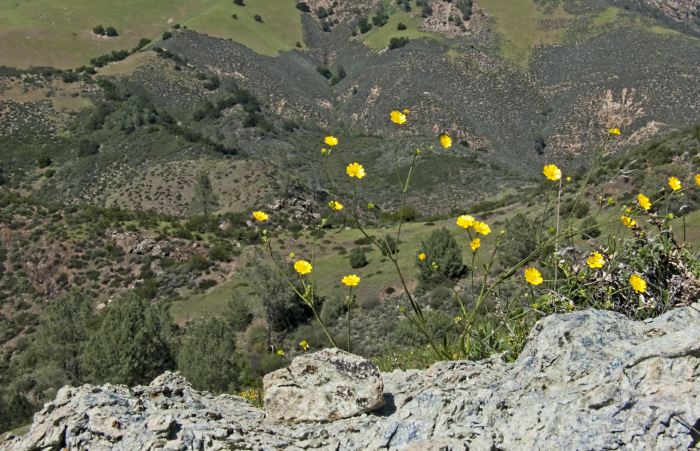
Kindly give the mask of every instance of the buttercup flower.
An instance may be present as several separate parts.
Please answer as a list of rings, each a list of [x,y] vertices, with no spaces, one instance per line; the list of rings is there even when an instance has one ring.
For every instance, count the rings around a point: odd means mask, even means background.
[[[538,269],[530,267],[526,269],[524,273],[524,277],[527,282],[535,286],[539,285],[543,283],[543,279],[541,274]]]
[[[348,176],[353,177],[360,179],[361,179],[366,176],[365,172],[364,167],[360,164],[356,162],[349,164],[346,169],[346,172]]]
[[[695,184],[698,186],[700,186],[700,172],[698,175],[697,173],[694,177]]]
[[[629,282],[633,289],[636,293],[646,293],[646,288],[647,284],[645,280],[639,276],[635,274],[632,274],[629,279]]]
[[[476,250],[480,247],[481,243],[481,241],[479,237],[475,238],[470,242],[470,247],[472,251],[472,252],[476,252]]]
[[[407,115],[408,113],[409,115],[410,111],[408,108],[404,108],[402,112]]]
[[[628,216],[624,215],[623,214],[620,218],[621,222],[627,227],[631,229],[632,228],[637,224],[636,220],[635,220]]]
[[[281,356],[279,357],[284,357],[285,353],[284,350],[280,349],[279,349],[276,351],[276,355]]]
[[[671,176],[673,177],[669,177],[668,182],[669,187],[674,191],[678,191],[682,188],[682,184],[678,178]]]
[[[619,136],[621,132],[619,128],[612,128],[610,129],[609,130],[609,134],[612,135]]]
[[[647,197],[643,194],[641,193],[637,195],[637,200],[639,204],[645,211],[649,211],[651,207],[651,203],[648,197]]]
[[[301,340],[303,341],[299,342],[299,346],[305,351],[307,351],[309,347],[307,340]]]
[[[427,256],[424,252],[420,252],[418,255],[418,259],[421,261],[426,261],[424,260],[428,257]]]
[[[441,146],[446,149],[450,148],[452,145],[452,141],[451,137],[447,134],[441,134],[439,137],[439,141]]]
[[[562,176],[562,172],[561,171],[557,166],[553,164],[548,164],[550,165],[545,165],[543,169],[543,173],[547,179],[554,181],[560,180]]]
[[[328,204],[331,209],[337,211],[341,211],[344,207],[340,202],[334,201],[330,201],[329,204]]]
[[[473,224],[474,231],[482,235],[488,235],[491,231],[490,227],[485,223],[479,221],[475,221]]]
[[[341,282],[345,285],[349,287],[353,287],[357,286],[360,282],[360,277],[354,274],[344,276],[341,280]]]
[[[252,214],[253,218],[259,222],[264,222],[268,220],[269,219],[269,215],[262,211],[253,211]]]
[[[312,272],[313,266],[308,261],[304,260],[298,260],[298,261],[294,263],[294,268],[297,273],[303,276]]]
[[[459,227],[466,229],[470,227],[475,223],[475,219],[470,215],[462,215],[457,218],[456,223]]]
[[[332,136],[326,136],[324,139],[324,143],[329,146],[332,147],[336,146],[339,142],[339,141],[336,137]]]
[[[375,204],[372,202],[368,202],[367,206],[368,207],[366,208],[371,210],[375,208]]]
[[[390,114],[390,118],[392,122],[398,125],[401,125],[407,122],[406,114],[405,114],[399,111],[392,111]]]
[[[594,252],[587,258],[586,263],[590,268],[595,269],[601,268],[604,266],[605,262],[603,255],[598,252]]]

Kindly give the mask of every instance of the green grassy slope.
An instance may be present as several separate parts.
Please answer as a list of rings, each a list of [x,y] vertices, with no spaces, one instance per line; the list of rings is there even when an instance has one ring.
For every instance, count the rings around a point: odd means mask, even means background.
[[[86,64],[90,58],[118,49],[130,49],[142,38],[157,39],[174,24],[179,23],[200,32],[237,41],[262,54],[275,55],[280,51],[293,48],[296,42],[303,41],[300,14],[292,0],[249,0],[245,7],[237,6],[226,0],[150,0],[146,2],[131,0],[115,2],[107,0],[78,0],[69,2],[50,0],[0,0],[0,64],[14,67],[45,66],[68,68]],[[95,35],[91,30],[98,24],[116,27],[119,37],[109,38]],[[263,17],[263,23],[254,21],[255,14]],[[232,18],[233,13],[238,15],[238,21]]]

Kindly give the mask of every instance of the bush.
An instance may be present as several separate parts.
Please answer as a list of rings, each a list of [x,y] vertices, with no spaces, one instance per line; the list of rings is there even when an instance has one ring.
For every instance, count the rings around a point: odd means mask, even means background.
[[[218,319],[211,319],[189,326],[177,356],[177,368],[196,389],[210,391],[216,393],[232,391],[238,388],[239,368],[236,363],[235,352],[236,346],[234,330],[226,323]]]
[[[400,48],[408,44],[409,42],[409,38],[407,37],[392,37],[390,40],[388,48],[389,48],[389,50]]]
[[[259,15],[255,15],[254,18],[255,21],[262,23],[263,21],[262,17]]]
[[[101,25],[99,25],[95,27],[92,29],[93,33],[99,35],[103,35],[105,34],[105,30],[103,26]]]
[[[162,38],[160,38],[164,41],[169,39],[173,36],[172,32],[166,31],[162,34]]]
[[[433,231],[426,242],[421,243],[421,252],[425,253],[427,257],[425,260],[417,260],[417,264],[419,271],[419,281],[423,289],[444,283],[444,282],[457,279],[465,273],[466,268],[463,262],[462,251],[453,236],[445,227]]]
[[[172,325],[165,306],[161,305],[153,305],[137,296],[131,295],[114,303],[107,309],[100,327],[91,336],[82,360],[92,382],[101,384],[106,382],[131,386],[149,382],[164,371],[174,369],[174,363],[169,343]]]
[[[77,151],[77,157],[85,157],[96,154],[98,153],[100,146],[99,144],[90,140],[86,139],[81,139],[78,144]]]
[[[244,1],[245,0],[233,0],[233,3],[236,5],[241,6],[245,6]]]
[[[324,66],[318,66],[316,69],[319,74],[328,79],[329,79],[333,76],[332,72],[328,67]]]
[[[311,11],[309,5],[305,2],[299,2],[296,4],[296,8],[303,12],[309,13]]]
[[[365,267],[368,263],[368,261],[365,252],[362,248],[354,248],[351,252],[349,258],[350,263],[351,267],[355,269]]]
[[[393,235],[387,234],[384,239],[380,241],[382,255],[385,256],[398,252],[398,243],[396,239],[395,239]]]
[[[359,20],[358,25],[359,30],[361,34],[365,34],[366,33],[372,29],[372,25],[365,16]]]
[[[399,22],[397,26],[397,30],[403,31],[401,30],[406,30],[406,25],[400,22]]]
[[[109,37],[114,37],[118,36],[118,32],[117,31],[114,27],[110,26],[108,26],[105,30],[105,35]]]

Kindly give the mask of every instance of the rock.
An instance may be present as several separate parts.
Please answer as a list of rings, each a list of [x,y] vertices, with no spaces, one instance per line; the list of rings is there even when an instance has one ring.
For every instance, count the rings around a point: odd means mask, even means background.
[[[700,302],[643,322],[632,321],[614,312],[590,310],[546,317],[535,325],[517,362],[507,363],[498,355],[479,362],[440,362],[425,370],[396,371],[380,374],[363,359],[334,349],[297,357],[289,367],[266,376],[266,414],[237,397],[195,391],[178,373],[164,373],[147,387],[101,386],[63,387],[55,399],[36,415],[28,434],[0,443],[0,450],[51,449],[131,450],[142,449],[388,449],[393,450],[590,449],[685,449],[697,447],[700,439]],[[370,413],[370,407],[356,410],[360,386],[381,398],[382,379],[384,406]],[[355,416],[329,421],[342,416],[354,408]],[[370,380],[377,381],[371,390]]]
[[[383,405],[383,382],[378,368],[374,364],[363,358],[334,348],[299,356],[287,367],[268,374],[264,377],[265,411],[268,418],[275,422],[302,422],[315,421],[324,422],[347,418],[374,410]]]

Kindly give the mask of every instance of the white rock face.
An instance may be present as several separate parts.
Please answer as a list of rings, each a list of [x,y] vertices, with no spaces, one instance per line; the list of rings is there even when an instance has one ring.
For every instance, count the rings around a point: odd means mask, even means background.
[[[275,422],[286,422],[333,421],[372,411],[383,405],[383,383],[378,368],[366,359],[338,349],[325,349],[316,353],[299,356],[287,367],[268,374],[264,377],[265,409],[268,419]]]
[[[215,396],[193,390],[181,376],[166,372],[147,387],[101,386],[64,387],[36,416],[28,434],[0,443],[0,450],[57,450],[63,448],[82,450],[201,449],[304,449],[479,450],[692,449],[700,445],[700,318],[700,302],[689,307],[680,308],[648,322],[633,322],[615,313],[591,310],[547,317],[536,325],[523,352],[514,364],[505,363],[498,356],[479,362],[442,362],[424,371],[414,370],[380,374],[384,384],[384,405],[380,410],[330,422],[302,423],[277,423],[241,399],[230,395]],[[319,353],[295,359],[288,382],[313,381],[309,374],[303,374],[301,363],[321,366]],[[333,358],[351,359],[349,355],[325,351],[325,365],[332,365]],[[319,409],[318,416],[328,415],[329,405],[307,403],[308,409]],[[269,391],[265,397],[273,404],[279,401]],[[335,396],[319,387],[318,396]],[[285,405],[288,410],[299,410],[297,405]],[[279,375],[269,379],[283,381]]]

